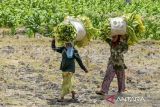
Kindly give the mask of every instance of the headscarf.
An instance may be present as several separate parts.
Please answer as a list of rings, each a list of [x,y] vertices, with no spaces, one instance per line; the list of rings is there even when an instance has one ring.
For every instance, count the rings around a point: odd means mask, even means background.
[[[116,47],[120,41],[121,37],[121,35],[118,35],[118,38],[116,42],[113,42],[112,40],[112,47]]]

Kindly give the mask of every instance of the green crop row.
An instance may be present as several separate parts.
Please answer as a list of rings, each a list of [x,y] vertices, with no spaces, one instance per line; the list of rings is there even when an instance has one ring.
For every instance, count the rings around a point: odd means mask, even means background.
[[[132,0],[132,4],[128,4],[123,0],[0,0],[0,27],[5,28],[3,27],[11,28],[12,34],[14,35],[16,31],[16,28],[23,27],[27,28],[27,34],[30,36],[35,35],[35,33],[40,33],[44,35],[45,36],[50,36],[54,35],[53,28],[63,21],[64,17],[69,16],[76,16],[80,15],[89,17],[90,18],[92,22],[94,27],[100,29],[104,24],[106,19],[110,17],[111,17],[128,13],[137,13],[141,15],[142,15],[146,27],[146,31],[142,38],[146,39],[150,38],[151,39],[160,39],[160,2],[159,0]]]

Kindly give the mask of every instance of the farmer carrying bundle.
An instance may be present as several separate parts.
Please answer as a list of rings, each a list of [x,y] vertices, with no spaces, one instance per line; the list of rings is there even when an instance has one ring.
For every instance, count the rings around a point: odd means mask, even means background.
[[[108,43],[110,47],[110,51],[111,55],[110,54],[108,65],[105,76],[102,83],[101,88],[98,92],[97,90],[95,94],[102,95],[108,94],[109,88],[112,81],[115,75],[117,75],[118,86],[118,90],[117,94],[120,94],[125,91],[125,70],[127,67],[124,62],[124,55],[128,50],[128,45],[137,42],[138,34],[139,33],[144,31],[144,27],[143,24],[138,15],[131,15],[128,19],[124,17],[120,17],[112,18],[110,20],[107,24],[107,26],[103,26],[105,27],[100,31],[102,32],[101,37],[102,39]],[[111,37],[111,39],[109,38],[108,37],[109,34]]]
[[[122,35],[112,35],[112,38],[107,38],[105,41],[109,44],[110,48],[110,54],[112,55],[110,55],[107,68],[106,73],[103,80],[101,87],[102,88],[98,91],[96,91],[96,94],[100,95],[104,95],[108,94],[109,88],[112,81],[115,75],[117,75],[118,85],[118,90],[117,94],[120,94],[125,91],[125,69],[127,68],[124,62],[124,52],[125,54],[128,50],[128,43],[127,45],[126,41],[121,40]]]
[[[91,22],[88,17],[82,17],[78,16],[77,18],[71,17],[66,17],[64,21],[57,26],[55,30],[56,34],[57,43],[61,45],[62,45],[66,42],[73,42],[76,46],[81,47],[88,45],[88,43],[89,43],[91,39],[94,35],[96,31],[95,27],[94,29]]]
[[[65,94],[66,95],[70,93],[72,94],[72,99],[75,100],[75,93],[76,95],[74,88],[74,83],[73,79],[74,79],[75,68],[76,64],[75,66],[75,60],[77,61],[82,70],[84,70],[87,74],[88,72],[88,71],[84,65],[79,54],[77,49],[75,49],[75,48],[71,42],[65,42],[65,45],[61,47],[57,47],[55,43],[56,42],[54,38],[52,41],[52,42],[51,46],[53,50],[57,52],[62,54],[62,59],[60,69],[62,71],[62,75],[63,81],[62,85],[61,98],[57,101],[62,102],[64,101]]]

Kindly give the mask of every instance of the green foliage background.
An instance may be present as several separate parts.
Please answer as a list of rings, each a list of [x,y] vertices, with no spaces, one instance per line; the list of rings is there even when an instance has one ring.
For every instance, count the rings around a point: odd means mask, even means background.
[[[125,0],[0,0],[0,27],[7,27],[11,28],[13,35],[16,31],[16,28],[24,26],[28,29],[27,30],[28,35],[33,35],[37,32],[43,34],[43,35],[48,37],[49,36],[54,35],[53,28],[54,27],[63,21],[64,17],[69,15],[72,16],[76,16],[80,15],[89,17],[90,18],[92,22],[94,27],[99,29],[100,28],[104,25],[106,19],[110,17],[118,14],[120,15],[128,13],[136,13],[141,14],[144,20],[146,28],[146,31],[142,38],[146,39],[148,38],[153,39],[160,40],[160,0],[132,0],[132,4],[129,4],[125,3]]]

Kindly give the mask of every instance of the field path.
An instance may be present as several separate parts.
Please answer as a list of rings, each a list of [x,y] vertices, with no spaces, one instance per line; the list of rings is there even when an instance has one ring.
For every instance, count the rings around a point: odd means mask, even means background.
[[[142,106],[149,107],[160,107],[160,46],[160,42],[156,41],[143,41],[135,45],[130,47],[128,52],[125,56],[125,61],[128,68],[126,71],[126,79],[127,91],[120,97],[140,97],[145,99],[145,102],[141,101],[137,102],[131,101],[132,102],[126,101],[118,101],[114,104],[108,103],[103,97],[95,95],[95,91],[99,88],[97,88],[101,83],[104,76],[107,65],[109,54],[109,47],[107,44],[100,41],[92,41],[89,46],[79,49],[79,52],[82,57],[83,61],[88,68],[90,72],[86,74],[77,66],[75,75],[76,83],[75,89],[77,90],[78,96],[77,94],[78,99],[76,102],[70,101],[70,94],[66,98],[66,102],[62,103],[58,103],[56,99],[60,96],[61,81],[62,83],[61,72],[59,69],[61,55],[52,51],[50,45],[52,39],[46,38],[42,38],[30,39],[23,37],[18,38],[14,37],[8,37],[0,38],[0,107],[24,107],[44,107],[48,106],[59,107],[63,106],[70,107],[113,107],[138,107]],[[110,90],[110,94],[111,94],[117,91],[117,78],[115,77],[111,85]]]

